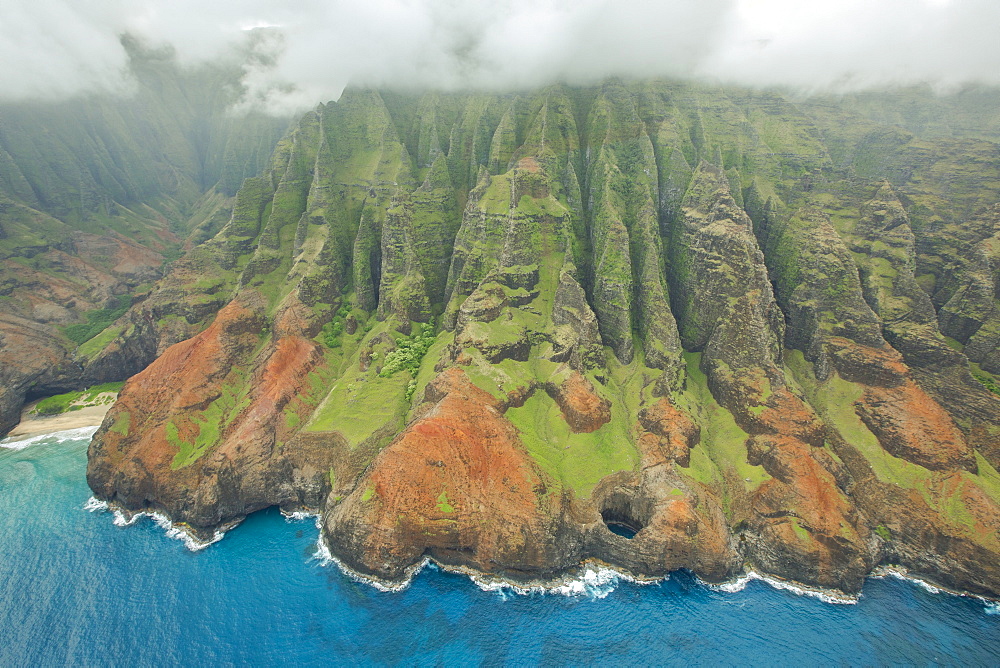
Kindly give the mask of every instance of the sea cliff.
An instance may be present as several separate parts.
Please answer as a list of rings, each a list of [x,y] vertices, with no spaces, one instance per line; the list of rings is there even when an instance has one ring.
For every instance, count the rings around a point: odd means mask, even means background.
[[[815,586],[854,592],[877,564],[894,563],[948,588],[1000,595],[1000,403],[996,391],[1000,226],[1000,147],[985,138],[925,136],[870,120],[845,104],[790,101],[779,94],[658,82],[612,82],[586,89],[557,86],[525,94],[403,94],[354,89],[304,115],[278,144],[264,173],[245,180],[222,230],[191,250],[119,322],[120,334],[89,363],[141,351],[144,369],[128,381],[89,449],[88,481],[97,496],[130,511],[158,510],[204,536],[265,506],[317,509],[331,554],[358,572],[392,582],[424,558],[515,579],[545,578],[593,558],[651,577],[686,567],[710,582],[727,579],[748,568]],[[636,531],[631,539],[610,531],[609,524]]]

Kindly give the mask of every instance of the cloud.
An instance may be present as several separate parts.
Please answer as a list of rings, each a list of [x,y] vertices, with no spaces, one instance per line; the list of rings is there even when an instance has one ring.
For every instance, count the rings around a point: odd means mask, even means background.
[[[0,0],[0,97],[7,100],[62,97],[94,90],[128,90],[128,59],[119,39],[126,32],[152,45],[171,45],[182,65],[231,58],[253,34],[259,58],[245,65],[246,103],[284,112],[338,97],[346,82],[399,87],[520,89],[559,80],[585,84],[610,75],[696,77],[749,85],[782,85],[813,90],[842,90],[923,82],[949,87],[966,82],[1000,83],[1000,42],[992,33],[1000,22],[1000,4],[993,0],[574,0],[197,0]]]
[[[944,88],[970,82],[1000,84],[1000,41],[996,37],[996,28],[1000,23],[1000,3],[990,0],[843,0],[823,2],[803,2],[795,0],[741,0],[727,17],[724,38],[699,65],[699,73],[727,80],[758,85],[782,85],[817,90],[845,90],[927,82]]]

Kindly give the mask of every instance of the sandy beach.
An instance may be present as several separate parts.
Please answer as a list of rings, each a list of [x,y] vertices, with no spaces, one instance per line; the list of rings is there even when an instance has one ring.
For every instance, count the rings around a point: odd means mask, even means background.
[[[29,415],[27,407],[22,413],[21,421],[6,437],[19,437],[30,436],[91,426],[99,426],[112,404],[105,405],[86,407],[81,409],[53,416],[39,417]]]

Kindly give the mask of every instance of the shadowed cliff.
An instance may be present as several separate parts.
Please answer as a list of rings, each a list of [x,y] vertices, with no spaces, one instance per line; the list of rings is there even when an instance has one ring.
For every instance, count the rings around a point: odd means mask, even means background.
[[[127,384],[91,446],[88,479],[97,496],[134,511],[155,508],[203,533],[268,506],[319,508],[332,554],[362,573],[395,581],[423,557],[522,579],[552,575],[593,557],[651,576],[686,567],[713,581],[753,568],[810,584],[855,592],[874,565],[897,562],[941,584],[985,594],[1000,594],[1000,398],[992,392],[997,307],[993,207],[1000,199],[1000,150],[984,138],[922,136],[869,120],[835,101],[794,104],[777,94],[658,82],[609,82],[594,88],[555,87],[519,95],[406,95],[355,89],[303,116],[278,145],[265,172],[244,182],[225,227],[180,259],[143,302],[124,313],[115,343],[94,352],[94,365],[132,348],[163,353]],[[626,526],[635,537],[614,534],[608,526]],[[168,330],[187,338],[168,348]],[[192,328],[168,329],[181,316]]]

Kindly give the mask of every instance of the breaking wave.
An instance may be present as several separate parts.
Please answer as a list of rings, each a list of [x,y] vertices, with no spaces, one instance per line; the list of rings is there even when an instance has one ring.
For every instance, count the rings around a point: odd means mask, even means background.
[[[182,541],[187,549],[194,552],[202,550],[219,541],[226,535],[224,530],[215,530],[211,539],[205,540],[198,537],[184,523],[174,523],[166,515],[153,511],[130,513],[91,496],[83,506],[83,509],[89,512],[112,512],[112,523],[118,527],[128,527],[133,525],[143,518],[149,518],[158,526],[164,530],[167,537],[173,539]]]
[[[89,426],[60,431],[34,435],[26,438],[10,437],[0,440],[0,447],[15,450],[20,450],[38,444],[58,444],[72,440],[90,439],[100,427],[94,426]]]
[[[920,578],[910,575],[904,566],[879,566],[870,577],[879,578],[892,577],[915,585],[932,594],[945,594],[975,599],[983,603],[985,615],[1000,615],[1000,601],[990,599],[974,594],[952,590],[935,586]]]
[[[792,592],[797,595],[813,597],[830,604],[854,604],[858,602],[859,596],[852,596],[839,591],[808,587],[762,574],[752,570],[728,582],[717,584],[701,582],[714,591],[729,593],[734,593],[743,591],[749,583],[754,580],[762,581],[775,589]]]
[[[910,575],[905,567],[901,566],[880,566],[874,570],[870,577],[877,578],[893,577],[916,585],[928,592],[933,594],[946,593],[954,593],[958,595],[964,595],[957,592],[948,592],[947,590],[934,586],[922,579]]]
[[[641,578],[606,565],[594,562],[585,562],[576,573],[552,581],[527,584],[519,583],[472,572],[467,573],[472,581],[483,591],[497,592],[500,597],[505,599],[511,594],[522,595],[558,595],[570,597],[584,597],[596,600],[605,598],[615,590],[623,582],[641,585],[661,583],[667,580],[669,576],[658,578]]]

